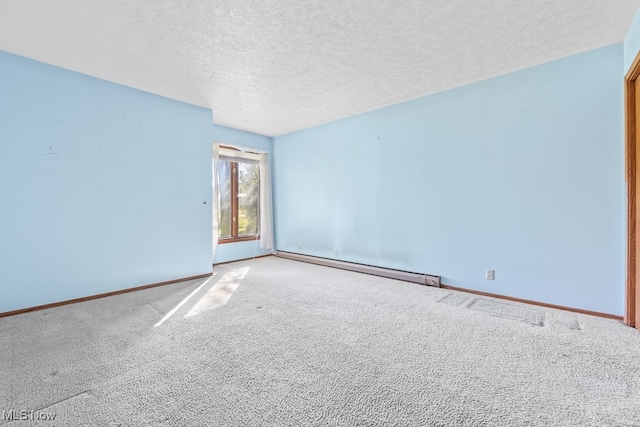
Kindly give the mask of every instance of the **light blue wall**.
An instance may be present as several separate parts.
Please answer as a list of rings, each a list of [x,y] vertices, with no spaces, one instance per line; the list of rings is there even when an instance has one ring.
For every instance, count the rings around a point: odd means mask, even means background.
[[[277,247],[281,250],[442,276],[444,284],[612,314],[623,315],[625,271],[625,201],[622,90],[623,44],[619,44],[287,135],[274,138]],[[485,267],[496,269],[496,281],[484,281]]]
[[[625,39],[624,44],[624,70],[625,74],[630,67],[635,58],[640,50],[640,9],[636,14],[634,19]]]
[[[274,251],[260,248],[259,245],[259,241],[255,240],[251,241],[228,243],[218,245],[214,259],[214,264],[234,261],[256,257],[270,254]]]
[[[219,125],[214,125],[214,141],[226,144],[251,148],[268,152],[272,169],[273,169],[272,150],[272,138]],[[214,264],[265,255],[273,252],[273,250],[263,249],[259,247],[259,241],[246,241],[248,242],[227,243],[218,245],[214,258]]]
[[[210,272],[212,256],[211,239],[211,161],[213,128],[210,111],[9,54],[0,51],[0,205],[0,312]]]

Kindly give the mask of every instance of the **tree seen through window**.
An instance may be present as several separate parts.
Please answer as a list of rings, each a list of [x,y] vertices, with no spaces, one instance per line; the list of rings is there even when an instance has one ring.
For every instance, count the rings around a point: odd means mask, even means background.
[[[220,203],[218,215],[219,225],[219,236],[221,242],[250,237],[259,235],[259,165],[240,161],[234,162],[220,159],[217,163],[217,169],[219,181],[219,191]]]

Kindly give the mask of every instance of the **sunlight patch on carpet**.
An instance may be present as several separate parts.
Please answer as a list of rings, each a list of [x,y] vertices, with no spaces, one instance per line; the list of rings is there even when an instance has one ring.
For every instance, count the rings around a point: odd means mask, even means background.
[[[243,268],[230,271],[223,276],[219,282],[208,291],[184,317],[185,318],[193,316],[205,311],[211,310],[225,305],[229,300],[234,292],[239,286],[241,281],[245,276],[250,268],[248,267]]]
[[[468,300],[468,296],[458,293],[449,293],[449,294],[437,301],[440,303],[444,303],[451,306],[459,306],[466,302]]]
[[[576,319],[568,319],[566,320],[555,320],[553,323],[559,328],[563,329],[567,329],[577,331],[581,331],[581,329],[580,325]]]
[[[153,327],[158,327],[164,323],[168,319],[181,307],[187,302],[203,287],[217,274],[213,273],[211,277],[210,277],[193,291],[185,298],[175,307],[169,312],[158,322]]]
[[[536,326],[544,326],[545,317],[544,312],[519,306],[489,300],[482,298],[477,298],[468,305],[468,308],[474,310],[486,313],[492,316],[503,318],[530,324]]]

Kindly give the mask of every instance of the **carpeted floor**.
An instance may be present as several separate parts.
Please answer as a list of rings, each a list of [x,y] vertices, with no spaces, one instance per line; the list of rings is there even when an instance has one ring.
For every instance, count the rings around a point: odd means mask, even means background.
[[[213,279],[171,285],[73,305],[0,319],[0,415],[32,417],[26,421],[0,420],[0,425],[218,426],[640,426],[640,333],[616,321],[536,307],[270,257],[215,267]],[[55,413],[55,421],[35,421],[45,413]]]

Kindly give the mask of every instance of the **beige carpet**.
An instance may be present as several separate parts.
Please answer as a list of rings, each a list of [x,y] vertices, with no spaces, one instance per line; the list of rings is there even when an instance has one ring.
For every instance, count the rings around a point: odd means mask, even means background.
[[[216,267],[213,279],[176,284],[69,306],[0,319],[0,416],[32,416],[25,421],[0,420],[0,425],[217,426],[640,426],[640,334],[620,322],[502,301],[271,257]],[[55,413],[55,421],[35,421],[38,416]]]

